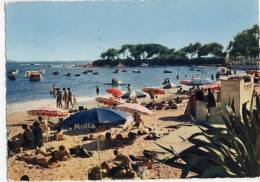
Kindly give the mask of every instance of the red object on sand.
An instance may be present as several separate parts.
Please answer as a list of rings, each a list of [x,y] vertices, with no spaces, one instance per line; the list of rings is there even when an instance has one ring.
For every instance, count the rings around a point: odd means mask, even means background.
[[[190,80],[184,80],[180,81],[180,84],[186,85],[192,81]]]
[[[160,95],[165,94],[165,90],[162,89],[158,87],[146,87],[141,90],[149,94],[153,94]]]
[[[122,92],[118,89],[114,88],[110,88],[105,91],[111,94],[116,97],[120,97],[122,94]]]
[[[103,104],[111,106],[115,104],[118,105],[118,104],[122,104],[125,103],[119,100],[116,99],[118,98],[113,98],[109,97],[111,98],[101,97],[96,97],[96,101],[100,103],[104,103]]]
[[[49,117],[64,117],[68,115],[68,112],[58,108],[49,106],[45,106],[47,107],[42,107],[38,109],[35,109],[27,111],[29,114],[38,116]]]
[[[201,87],[205,90],[209,89],[216,90],[220,90],[220,83],[216,82],[218,83],[208,84],[209,85],[204,85]]]

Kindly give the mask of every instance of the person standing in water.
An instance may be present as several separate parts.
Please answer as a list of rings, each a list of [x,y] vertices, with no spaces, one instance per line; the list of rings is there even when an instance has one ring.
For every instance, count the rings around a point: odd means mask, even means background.
[[[59,88],[58,88],[56,92],[56,101],[57,107],[62,108],[62,94]]]
[[[62,99],[64,103],[65,106],[63,107],[67,108],[67,104],[68,94],[66,88],[63,88],[63,95]]]
[[[128,84],[127,88],[127,92],[131,92],[131,84]]]
[[[70,89],[71,88],[67,88],[68,92],[67,104],[67,108],[69,108],[69,105],[70,103],[73,109],[72,97],[72,93]]]
[[[97,84],[96,89],[96,95],[99,96],[99,88]]]

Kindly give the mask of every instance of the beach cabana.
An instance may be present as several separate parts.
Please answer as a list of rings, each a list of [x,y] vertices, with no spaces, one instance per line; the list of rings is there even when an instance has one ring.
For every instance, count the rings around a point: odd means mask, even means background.
[[[126,104],[119,105],[116,107],[120,110],[126,111],[129,112],[138,112],[144,114],[152,114],[154,113],[145,107],[138,104],[128,103],[124,103]]]
[[[37,116],[48,117],[54,117],[58,118],[67,116],[68,114],[68,112],[58,108],[49,106],[44,106],[46,107],[40,107],[40,108],[27,111],[28,114]]]
[[[135,91],[128,92],[122,95],[121,97],[122,99],[137,98],[145,98],[149,95],[148,94],[140,90],[133,90]]]
[[[115,88],[110,88],[106,90],[106,92],[111,94],[115,97],[119,97],[123,94],[122,93],[119,89]]]
[[[88,128],[95,128],[101,126],[113,126],[123,124],[127,121],[128,121],[132,120],[132,116],[129,114],[125,112],[114,109],[104,108],[95,108],[85,111],[81,111],[69,117],[63,121],[63,126],[67,126],[76,129],[75,127],[78,127],[79,129]]]

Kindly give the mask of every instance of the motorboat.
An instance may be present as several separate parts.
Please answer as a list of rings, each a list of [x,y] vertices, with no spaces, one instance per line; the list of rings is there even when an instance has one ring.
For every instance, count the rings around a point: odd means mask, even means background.
[[[94,71],[91,73],[94,75],[98,75],[98,72]]]
[[[168,70],[164,70],[163,73],[172,73],[172,71]]]
[[[115,74],[119,72],[119,69],[117,69],[114,71],[112,72],[115,73]]]
[[[10,70],[6,73],[11,74],[15,74],[15,75],[19,73],[19,69],[13,69],[15,70]]]
[[[232,74],[230,70],[231,69],[229,69],[225,67],[218,67],[217,70],[217,74],[220,75],[227,75],[225,76],[230,75]]]
[[[16,80],[16,74],[10,74],[10,72],[7,76],[9,80]]]
[[[80,74],[76,73],[76,74],[73,75],[77,76],[82,76]]]
[[[55,75],[57,75],[61,72],[57,70],[55,70],[55,72],[54,70],[52,74]]]
[[[126,72],[128,71],[124,69],[120,72]]]
[[[64,75],[65,76],[71,76],[71,72],[70,74],[69,72]]]
[[[86,70],[81,73],[83,74],[88,74],[88,71]]]
[[[28,78],[32,75],[43,74],[45,73],[45,70],[42,70],[38,71],[27,71],[25,75],[25,77],[29,77]]]
[[[141,73],[141,71],[136,69],[132,71],[134,72],[132,73]]]
[[[30,81],[39,81],[43,78],[41,73],[39,72],[32,72],[34,73],[30,73],[30,75],[28,77]]]

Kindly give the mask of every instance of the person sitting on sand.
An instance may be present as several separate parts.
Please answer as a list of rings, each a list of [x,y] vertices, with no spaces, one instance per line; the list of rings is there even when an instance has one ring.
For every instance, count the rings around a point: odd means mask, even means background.
[[[177,105],[170,99],[168,102],[168,107],[164,108],[167,110],[168,109],[177,109]]]
[[[23,123],[22,128],[24,131],[22,135],[23,139],[23,145],[21,146],[31,148],[33,145],[33,134],[31,130],[29,129],[28,125],[24,124]]]
[[[127,171],[132,170],[132,166],[131,162],[132,162],[130,158],[128,157],[130,156],[125,155],[117,149],[113,151],[114,155],[116,156],[114,160],[112,161],[117,162],[121,162],[117,164],[118,167],[122,167],[123,168]]]
[[[61,127],[58,127],[57,130],[54,135],[56,141],[64,140],[63,139],[63,132],[61,131]]]

